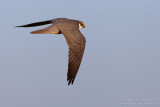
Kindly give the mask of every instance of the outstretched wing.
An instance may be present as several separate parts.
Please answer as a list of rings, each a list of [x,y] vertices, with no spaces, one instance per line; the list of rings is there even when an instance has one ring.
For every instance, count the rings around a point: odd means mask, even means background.
[[[36,22],[29,24],[18,26],[15,27],[32,27],[46,25],[47,24],[49,24],[53,23],[51,24],[57,23],[68,19],[66,18],[56,18],[56,19],[44,21],[38,22]]]
[[[44,25],[52,23],[52,20],[49,20],[45,21],[37,22],[33,23],[19,26],[15,26],[18,27],[32,27]]]
[[[68,62],[68,70],[67,77],[68,85],[70,85],[70,83],[73,84],[75,78],[77,73],[80,66],[84,51],[85,47],[85,42],[86,42],[84,37],[80,31],[78,30],[80,29],[70,29],[72,30],[66,29],[68,30],[63,30],[61,31],[64,36],[66,39],[67,43],[69,47]]]

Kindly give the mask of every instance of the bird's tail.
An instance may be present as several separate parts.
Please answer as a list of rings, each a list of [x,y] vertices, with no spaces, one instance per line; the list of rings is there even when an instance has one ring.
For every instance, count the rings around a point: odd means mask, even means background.
[[[52,23],[52,20],[46,20],[48,21],[37,22],[29,24],[18,26],[15,27],[32,27],[44,25]]]
[[[52,25],[50,26],[39,30],[33,31],[32,30],[31,34],[60,34],[60,32],[57,28]]]

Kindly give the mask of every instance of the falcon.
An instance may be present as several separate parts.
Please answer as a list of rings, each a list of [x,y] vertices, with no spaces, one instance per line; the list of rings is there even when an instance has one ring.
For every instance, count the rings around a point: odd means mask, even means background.
[[[52,24],[51,25],[45,28],[39,30],[33,31],[32,30],[31,34],[63,34],[65,38],[68,45],[69,50],[68,53],[68,70],[67,77],[68,85],[72,84],[73,86],[73,83],[77,74],[79,68],[81,63],[85,47],[86,40],[85,39],[85,38],[80,31],[81,28],[85,28],[85,25],[82,21],[76,20],[65,18],[58,18],[54,19],[40,22],[37,22],[29,24],[18,26],[15,27],[32,27],[44,25],[48,24]]]

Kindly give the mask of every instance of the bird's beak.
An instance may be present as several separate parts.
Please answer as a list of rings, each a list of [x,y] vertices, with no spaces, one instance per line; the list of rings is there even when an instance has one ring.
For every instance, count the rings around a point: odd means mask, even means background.
[[[85,25],[82,21],[82,27],[85,28]]]

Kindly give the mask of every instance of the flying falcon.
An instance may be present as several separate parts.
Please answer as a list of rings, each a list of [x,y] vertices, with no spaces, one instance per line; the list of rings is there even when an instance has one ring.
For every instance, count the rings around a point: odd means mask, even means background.
[[[39,30],[33,31],[32,30],[31,34],[63,34],[65,38],[69,48],[68,59],[68,70],[67,77],[68,85],[73,84],[74,81],[77,73],[80,66],[84,51],[86,42],[85,38],[80,31],[81,28],[85,28],[85,24],[82,21],[69,19],[65,18],[55,18],[57,19],[50,20],[39,22],[37,22],[25,25],[19,26],[15,26],[18,27],[32,27],[44,25],[49,24],[53,24],[45,28]]]

